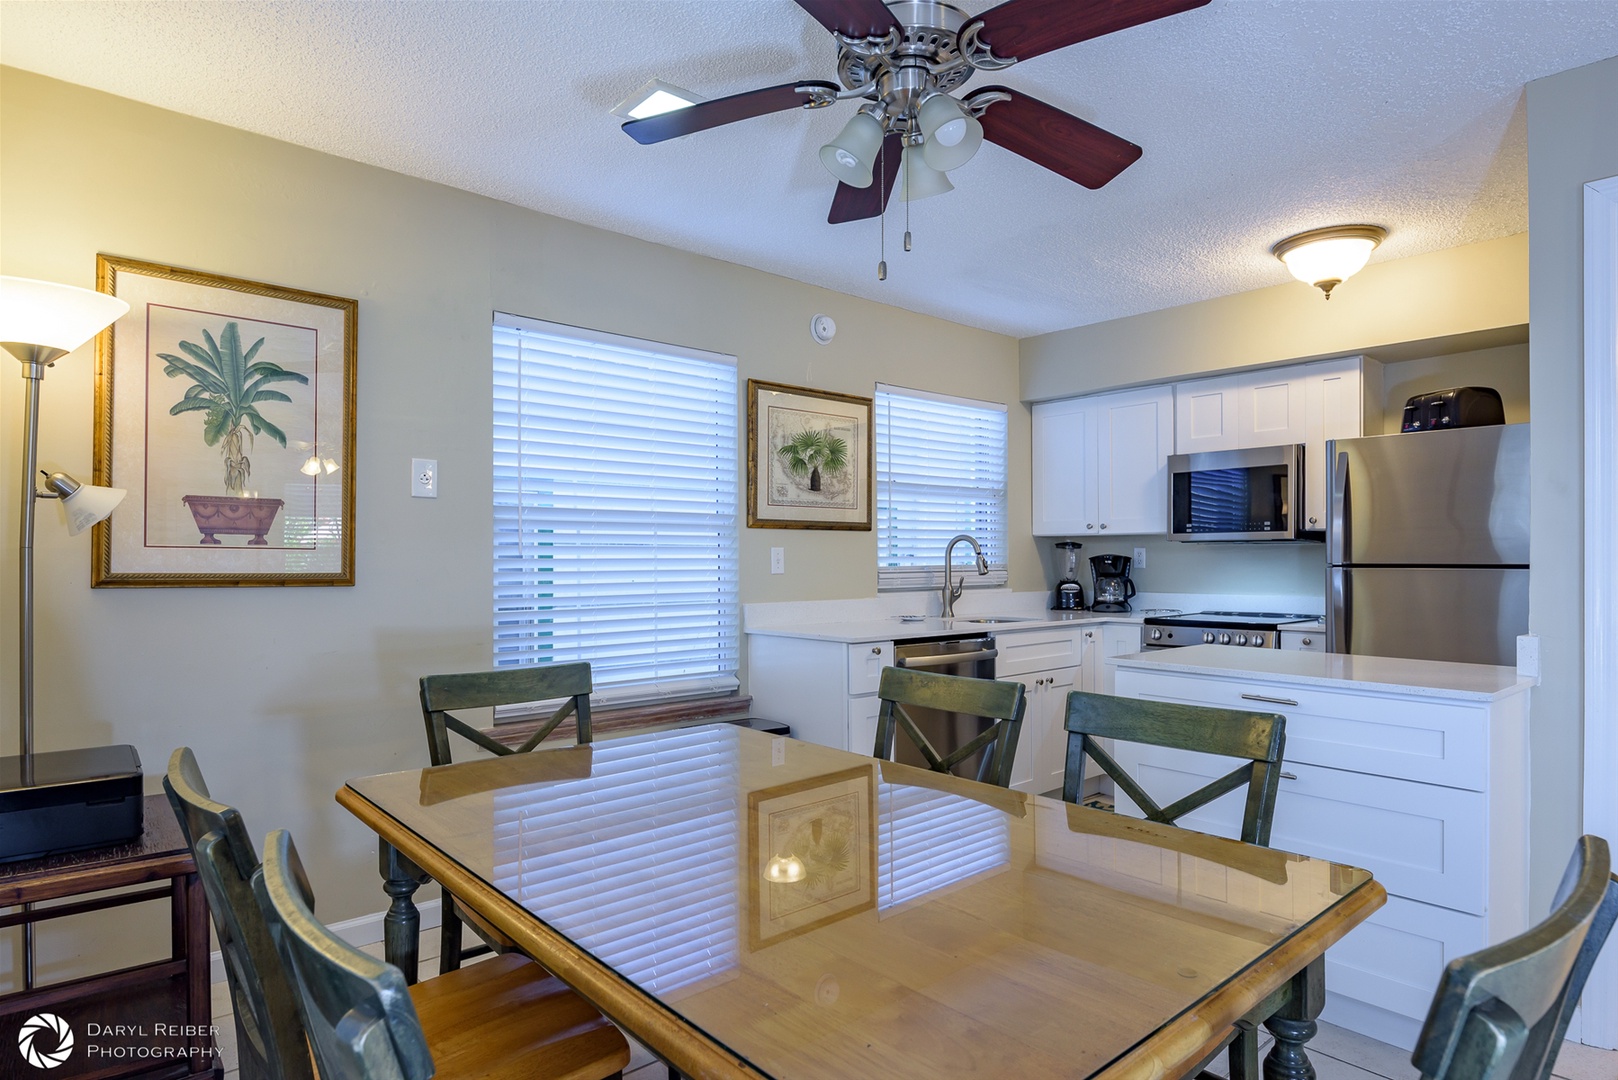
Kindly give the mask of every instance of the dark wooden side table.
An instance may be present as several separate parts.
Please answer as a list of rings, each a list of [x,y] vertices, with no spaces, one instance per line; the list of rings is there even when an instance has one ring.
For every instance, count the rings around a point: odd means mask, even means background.
[[[0,1077],[47,1076],[52,1080],[217,1080],[224,1075],[211,1020],[209,914],[192,855],[164,795],[150,795],[144,802],[144,831],[137,843],[0,865],[0,928],[37,924],[48,920],[167,899],[171,910],[170,958],[0,995]],[[68,1023],[74,1045],[65,1063],[45,1071],[26,1064],[19,1046],[19,1033],[32,1016],[53,1014]],[[48,1050],[59,1046],[53,1037],[39,1036],[38,1044]],[[114,888],[128,890],[112,895],[95,895]]]

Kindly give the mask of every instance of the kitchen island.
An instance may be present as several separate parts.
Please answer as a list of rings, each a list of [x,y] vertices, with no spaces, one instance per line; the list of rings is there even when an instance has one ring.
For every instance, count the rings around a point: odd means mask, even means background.
[[[1528,692],[1534,681],[1507,667],[1334,654],[1201,645],[1120,656],[1110,660],[1118,696],[1282,714],[1287,719],[1284,762],[1270,846],[1366,867],[1388,888],[1388,904],[1327,954],[1328,981],[1334,990],[1323,1019],[1394,1044],[1412,1048],[1440,974],[1450,960],[1525,930],[1530,923],[1527,881]],[[1119,742],[1115,757],[1154,797],[1166,803],[1229,771],[1234,761]],[[1190,828],[1235,837],[1242,810],[1238,795],[1229,795],[1181,820]],[[1121,798],[1119,813],[1139,812]]]

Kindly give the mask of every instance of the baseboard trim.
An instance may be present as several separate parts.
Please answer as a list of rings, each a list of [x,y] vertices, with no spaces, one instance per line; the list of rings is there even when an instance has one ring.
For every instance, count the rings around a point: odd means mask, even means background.
[[[328,927],[339,937],[355,947],[362,947],[384,941],[383,927],[385,912],[379,912],[332,924]],[[420,902],[416,905],[420,914],[420,925],[422,930],[439,927],[441,920],[441,899]],[[210,954],[210,982],[218,984],[227,979],[221,952],[215,951]]]

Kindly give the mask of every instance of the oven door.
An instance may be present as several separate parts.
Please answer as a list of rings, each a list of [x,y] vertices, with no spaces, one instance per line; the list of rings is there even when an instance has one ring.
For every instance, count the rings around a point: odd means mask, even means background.
[[[1290,444],[1281,446],[1172,456],[1168,459],[1170,540],[1194,542],[1223,541],[1290,540],[1297,539],[1296,511],[1300,508],[1301,445]]]

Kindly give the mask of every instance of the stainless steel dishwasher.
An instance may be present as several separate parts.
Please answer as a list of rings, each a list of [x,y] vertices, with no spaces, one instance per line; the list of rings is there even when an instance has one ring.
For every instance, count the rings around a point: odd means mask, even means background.
[[[972,636],[934,639],[901,643],[895,646],[895,665],[899,667],[972,678],[993,679],[995,675],[995,660],[998,654],[993,636]],[[940,755],[945,756],[970,741],[994,723],[992,719],[906,705],[906,712]],[[927,768],[927,763],[914,743],[901,731],[895,731],[894,758],[901,763]],[[956,765],[952,773],[970,779],[976,779],[985,751],[981,750]]]

